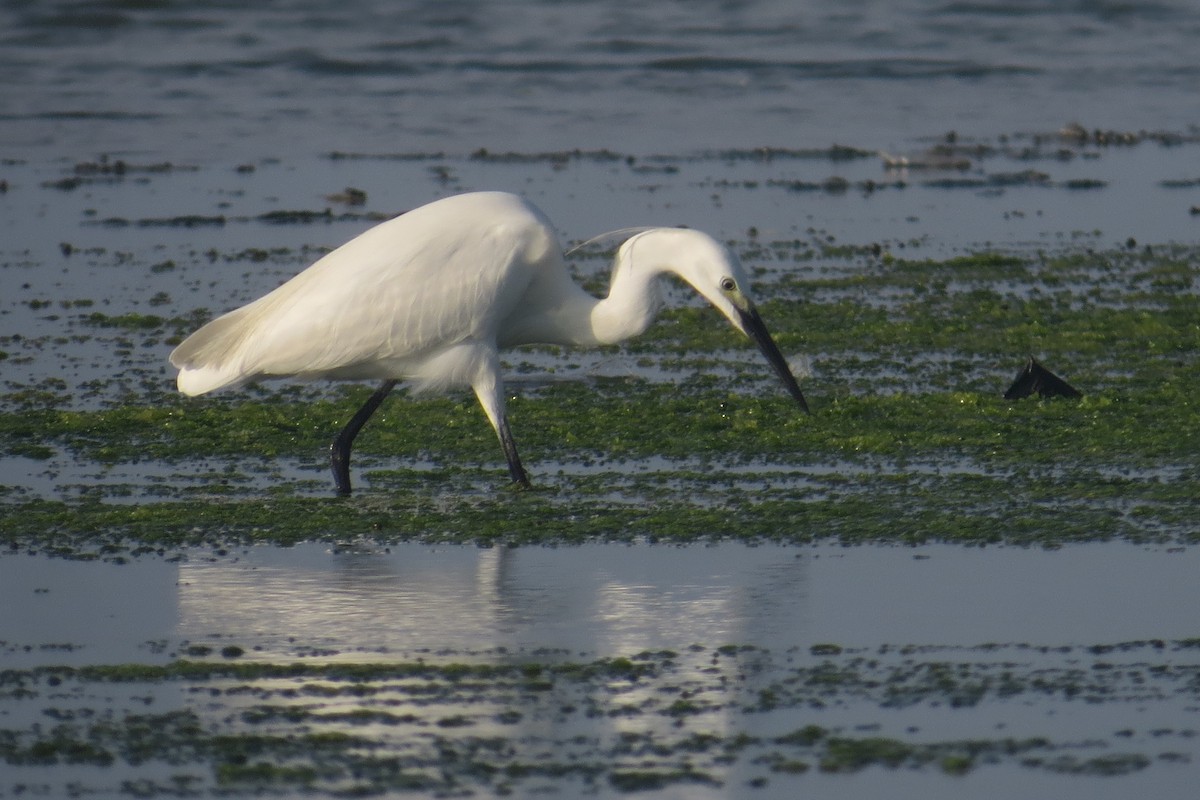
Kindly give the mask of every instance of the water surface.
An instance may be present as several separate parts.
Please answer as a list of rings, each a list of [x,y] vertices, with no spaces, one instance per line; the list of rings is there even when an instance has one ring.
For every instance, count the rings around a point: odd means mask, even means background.
[[[0,11],[0,77],[6,86],[0,128],[10,156],[42,158],[104,152],[177,161],[289,156],[334,150],[400,152],[486,148],[523,151],[607,147],[635,153],[680,152],[733,145],[824,146],[837,141],[892,146],[913,135],[948,129],[973,134],[1057,126],[1076,119],[1088,126],[1134,130],[1194,124],[1195,41],[1200,31],[1200,14],[1190,3],[966,2],[840,0],[640,3],[459,0],[401,5],[373,0],[344,3],[304,0],[260,6],[235,3],[58,2],[8,4]]]
[[[704,781],[669,781],[654,797],[790,797],[797,791],[876,797],[1024,796],[1114,798],[1131,791],[1175,797],[1196,779],[1194,550],[1087,544],[1049,552],[1009,548],[721,546],[594,545],[556,548],[391,547],[259,547],[218,552],[193,551],[183,561],[77,562],[11,555],[0,560],[0,646],[12,691],[0,711],[0,725],[19,741],[92,729],[93,746],[102,747],[122,728],[183,722],[227,743],[313,735],[362,737],[376,751],[412,764],[437,764],[441,779],[485,796],[503,796],[505,784],[454,768],[484,741],[505,745],[489,762],[518,766],[533,753],[547,765],[604,760],[604,769],[698,770]],[[1006,749],[1006,742],[1034,742],[1022,756],[985,758],[964,776],[946,776],[936,768],[775,771],[783,735],[806,727],[853,739]],[[98,797],[118,796],[122,780],[138,780],[143,792],[163,794],[171,780],[240,794],[265,784],[230,782],[218,758],[179,756],[107,766],[13,767],[0,788],[85,786]],[[194,669],[169,679],[86,678],[59,665],[163,665],[182,659],[214,666],[211,678]],[[381,675],[289,672],[256,678],[223,671],[262,661],[279,665],[366,664]],[[561,778],[523,778],[518,788],[555,793],[619,794],[565,768]],[[554,665],[647,664],[642,678],[554,679]],[[552,679],[519,701],[502,671],[490,679],[463,672],[465,663]],[[724,758],[695,742],[741,742]],[[630,741],[656,743],[631,762]],[[312,759],[335,771],[340,763],[313,751]]]
[[[748,644],[780,651],[826,643],[866,649],[889,645],[986,645],[1085,646],[1151,639],[1186,639],[1197,634],[1192,604],[1197,551],[1110,544],[1073,546],[1054,551],[1018,548],[745,546],[730,543],[705,546],[601,545],[505,548],[401,544],[388,547],[334,548],[314,543],[290,548],[254,547],[207,558],[202,550],[173,562],[149,557],[121,564],[10,556],[0,559],[2,607],[21,611],[3,615],[0,631],[12,657],[28,663],[117,662],[147,658],[146,642],[167,643],[162,656],[178,652],[180,642],[241,645],[264,659],[318,654],[347,659],[404,659],[444,651],[458,658],[473,652],[559,650],[574,656]]]

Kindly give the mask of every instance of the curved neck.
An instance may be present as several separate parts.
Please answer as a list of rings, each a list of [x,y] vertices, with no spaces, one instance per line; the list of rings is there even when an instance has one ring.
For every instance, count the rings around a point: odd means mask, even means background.
[[[640,237],[635,237],[621,247],[614,261],[609,294],[593,306],[590,315],[590,322],[593,334],[599,344],[613,344],[643,333],[654,320],[663,303],[659,279],[665,270],[650,253],[638,252],[638,264],[634,263],[633,252],[635,244]]]
[[[613,262],[609,292],[606,298],[597,299],[576,283],[561,263],[538,275],[525,293],[519,310],[501,323],[497,338],[501,346],[541,343],[580,345],[615,344],[645,331],[653,321],[663,301],[658,278],[670,269],[668,260],[671,251],[657,238],[642,234],[627,241],[619,250]]]

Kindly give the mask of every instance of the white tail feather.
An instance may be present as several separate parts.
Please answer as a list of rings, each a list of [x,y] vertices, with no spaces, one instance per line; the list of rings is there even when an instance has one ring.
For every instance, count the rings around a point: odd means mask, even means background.
[[[250,330],[247,324],[248,311],[258,306],[260,302],[226,314],[206,324],[187,338],[170,355],[170,362],[180,370],[177,380],[178,389],[185,394],[194,396],[239,383],[247,378],[244,366],[244,356],[240,351],[247,340]]]
[[[178,390],[189,396],[195,396],[239,383],[246,377],[238,371],[220,367],[213,367],[186,368],[180,370],[177,379]]]

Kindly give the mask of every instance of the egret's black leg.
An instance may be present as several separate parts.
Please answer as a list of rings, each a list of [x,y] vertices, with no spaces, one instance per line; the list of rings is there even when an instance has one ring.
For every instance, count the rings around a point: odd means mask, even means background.
[[[516,485],[523,489],[532,488],[527,475],[522,465],[505,415],[501,415],[498,421],[497,430],[502,447],[507,460],[511,478]]]
[[[387,380],[373,393],[332,442],[330,448],[330,460],[337,493],[340,497],[351,495],[351,486],[349,474],[349,465],[352,443],[361,429],[378,408],[397,383],[397,380]]]

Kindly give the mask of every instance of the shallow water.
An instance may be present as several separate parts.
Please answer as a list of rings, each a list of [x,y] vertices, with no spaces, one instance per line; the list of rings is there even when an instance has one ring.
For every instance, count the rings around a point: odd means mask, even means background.
[[[1054,551],[1018,548],[900,547],[659,546],[629,545],[499,548],[407,544],[334,548],[314,543],[290,548],[255,547],[208,558],[199,551],[178,562],[149,558],[118,564],[8,555],[0,560],[0,602],[7,609],[0,627],[11,657],[23,663],[114,663],[147,658],[145,642],[168,643],[162,659],[177,652],[180,642],[241,645],[263,659],[321,653],[336,659],[403,659],[444,650],[458,658],[473,652],[558,650],[576,656],[733,644],[781,650],[824,643],[863,648],[897,645],[966,646],[1019,643],[1040,646],[1111,644],[1136,640],[1189,638],[1197,633],[1192,597],[1199,551],[1108,544],[1068,547]]]
[[[258,547],[168,562],[151,557],[120,564],[5,556],[0,567],[0,646],[12,682],[35,691],[13,694],[0,713],[0,726],[19,731],[42,720],[105,719],[111,714],[193,714],[209,728],[237,732],[282,701],[327,734],[367,735],[402,754],[428,736],[391,723],[337,722],[339,714],[400,714],[417,726],[462,718],[467,742],[489,732],[519,748],[538,746],[550,762],[592,757],[610,736],[653,736],[663,739],[654,769],[670,765],[673,735],[771,737],[809,725],[855,737],[895,737],[914,742],[1046,740],[1051,755],[979,765],[964,777],[875,768],[847,776],[824,771],[795,778],[763,771],[769,751],[711,763],[698,753],[688,757],[722,787],[668,787],[654,797],[786,797],[798,789],[861,796],[1035,796],[1114,797],[1135,789],[1167,797],[1196,779],[1193,591],[1198,550],[1091,545],[1044,551],[1010,548],[721,546],[594,545],[556,548],[391,547]],[[21,678],[38,665],[168,664],[179,658],[239,664],[253,661],[346,664],[572,664],[616,656],[661,663],[667,674],[624,689],[609,681],[582,695],[556,687],[548,703],[530,698],[516,727],[489,721],[489,715],[513,714],[503,686],[471,681],[445,695],[407,697],[400,682],[371,683],[343,699],[335,676],[320,684],[280,678],[78,683],[67,673],[60,682]],[[104,796],[124,778],[165,782],[183,773],[203,785],[203,768],[149,765],[58,769],[54,779],[26,765],[8,778],[51,787],[75,780]],[[634,699],[656,709],[680,692],[711,706],[671,725],[668,710],[622,722]],[[1105,779],[1087,774],[1088,759],[1143,759]],[[801,679],[835,667],[848,670],[811,698]],[[611,713],[571,716],[575,704],[605,702],[623,700]],[[584,789],[569,779],[522,785],[558,793]],[[918,677],[926,670],[946,675],[930,686]],[[453,748],[457,735],[443,726],[442,747]],[[753,710],[754,698],[771,696],[771,706]],[[255,735],[273,730],[260,721],[248,729]]]
[[[844,0],[634,3],[480,2],[474,0],[413,4],[303,0],[263,7],[232,3],[9,3],[0,12],[0,75],[6,87],[0,134],[22,157],[104,152],[174,160],[248,158],[339,150],[384,152],[614,148],[633,153],[677,152],[736,145],[813,146],[868,140],[883,148],[934,129],[976,134],[1078,121],[1090,126],[1136,129],[1194,124],[1195,46],[1200,17],[1191,3],[951,2]]]

